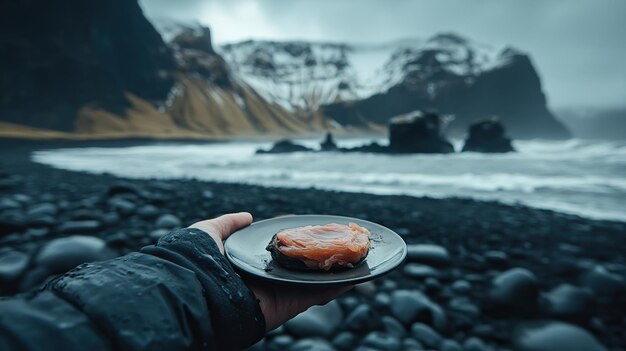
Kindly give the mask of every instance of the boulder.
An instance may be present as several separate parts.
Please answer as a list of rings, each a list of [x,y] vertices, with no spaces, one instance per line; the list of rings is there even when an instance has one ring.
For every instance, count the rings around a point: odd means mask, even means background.
[[[0,285],[4,286],[11,287],[11,283],[15,281],[23,274],[26,269],[28,265],[29,260],[29,256],[22,252],[10,250],[0,252]]]
[[[513,268],[502,273],[495,277],[492,281],[491,287],[488,293],[488,298],[490,311],[496,314],[504,315],[509,314],[525,314],[533,312],[536,306],[539,292],[537,279],[533,273],[526,269],[522,268]]]
[[[399,351],[401,347],[401,340],[397,337],[381,332],[377,331],[373,331],[366,335],[363,341],[362,345],[378,350],[385,351]]]
[[[391,315],[407,326],[414,322],[419,321],[425,322],[440,330],[444,329],[446,325],[446,316],[441,307],[431,300],[421,292],[417,290],[400,290],[393,292],[391,298],[390,307]]]
[[[420,323],[416,323],[411,326],[411,333],[413,337],[426,346],[432,348],[437,348],[443,339],[441,335],[437,332],[427,325]]]
[[[337,301],[332,301],[327,304],[322,306],[315,306],[311,307],[307,310],[288,321],[285,325],[285,329],[291,334],[297,337],[327,337],[333,334],[343,319],[342,309]]]
[[[434,113],[424,113],[417,111],[406,115],[392,118],[389,125],[389,152],[394,153],[454,153],[454,146],[442,135],[442,120],[440,116]]]
[[[68,221],[60,224],[60,225],[57,229],[58,232],[64,234],[79,234],[79,233],[83,234],[97,232],[101,229],[101,222],[94,220],[85,220],[81,221]]]
[[[513,340],[516,350],[523,351],[559,351],[563,350],[572,351],[606,351],[606,348],[599,343],[591,333],[577,326],[566,323],[554,321],[544,321],[525,324],[517,328],[513,336]]]
[[[546,294],[544,296],[545,309],[547,314],[555,318],[573,321],[582,322],[586,321],[593,315],[595,301],[593,295],[589,289],[578,287],[568,284],[561,284]]]
[[[159,229],[167,229],[165,230],[179,228],[182,226],[182,221],[176,216],[172,214],[163,214],[156,219],[155,226]]]
[[[407,261],[412,262],[417,262],[437,267],[449,265],[451,261],[450,256],[446,248],[437,245],[429,244],[418,244],[416,245],[408,245],[407,250]]]
[[[465,152],[471,151],[475,152],[492,153],[503,153],[515,151],[511,143],[511,140],[505,134],[505,130],[503,125],[498,119],[488,119],[475,122],[470,125],[467,138],[462,151]]]
[[[266,154],[283,153],[302,152],[313,151],[313,150],[303,145],[297,144],[292,141],[288,139],[284,139],[274,143],[270,149],[266,150],[260,149],[255,152],[258,154]]]
[[[582,278],[583,284],[592,290],[596,294],[601,297],[611,298],[626,295],[626,281],[620,275],[610,272],[603,266],[597,265],[584,274]]]

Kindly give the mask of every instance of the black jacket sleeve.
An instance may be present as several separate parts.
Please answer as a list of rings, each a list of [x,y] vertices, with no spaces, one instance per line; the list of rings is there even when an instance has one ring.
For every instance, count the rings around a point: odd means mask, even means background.
[[[205,233],[196,229],[184,229],[167,234],[154,246],[145,247],[139,252],[106,261],[84,264],[50,282],[43,290],[0,300],[0,350],[129,350],[240,350],[259,340],[265,332],[265,322],[256,298],[220,253],[214,241]]]

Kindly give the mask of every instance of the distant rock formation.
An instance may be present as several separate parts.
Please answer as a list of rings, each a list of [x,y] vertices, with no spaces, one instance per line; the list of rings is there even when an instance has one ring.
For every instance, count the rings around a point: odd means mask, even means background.
[[[475,122],[470,125],[467,138],[465,141],[462,151],[465,152],[470,151],[488,153],[503,153],[515,151],[511,143],[511,139],[506,136],[504,127],[500,121],[496,119],[488,119]]]
[[[334,140],[332,133],[328,132],[323,142],[320,143],[320,150],[323,151],[335,151],[339,148]]]
[[[270,149],[266,150],[260,149],[255,152],[258,154],[267,154],[286,153],[299,152],[314,151],[314,150],[302,145],[295,143],[291,140],[287,139],[283,139],[274,143]]]
[[[384,146],[374,142],[360,146],[349,148],[342,148],[337,146],[330,133],[327,133],[325,139],[320,145],[320,151],[358,152],[371,153],[401,154],[418,153],[451,153],[455,152],[453,145],[443,136],[442,129],[442,118],[437,114],[432,112],[424,113],[420,111],[416,111],[410,114],[393,118],[389,126],[389,146]],[[268,150],[258,149],[257,154],[272,153],[279,153],[302,152],[307,151],[314,152],[315,150],[296,143],[290,140],[285,139],[277,142]]]
[[[513,138],[544,138],[561,139],[571,137],[569,132],[548,109],[540,79],[529,55],[511,48],[498,51],[453,33],[442,33],[425,40],[405,40],[379,45],[354,45],[330,43],[253,41],[224,45],[220,49],[239,77],[253,86],[266,98],[294,111],[306,111],[319,114],[346,127],[367,128],[386,125],[392,117],[413,111],[434,109],[443,114],[456,116],[449,126],[450,135],[461,137],[473,121],[483,116],[499,115]]]
[[[433,113],[424,113],[418,111],[407,115],[393,118],[389,126],[389,144],[388,151],[391,153],[454,153],[454,146],[443,136],[441,131],[442,123],[441,117],[437,114]]]

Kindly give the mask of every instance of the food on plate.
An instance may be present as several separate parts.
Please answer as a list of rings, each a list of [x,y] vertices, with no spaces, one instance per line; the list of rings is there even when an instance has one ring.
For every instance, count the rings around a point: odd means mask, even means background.
[[[346,225],[333,223],[322,225],[314,225],[285,229],[275,234],[266,248],[276,262],[285,268],[303,270],[322,270],[327,271],[353,268],[364,260],[370,250],[370,232],[365,228],[354,223]]]

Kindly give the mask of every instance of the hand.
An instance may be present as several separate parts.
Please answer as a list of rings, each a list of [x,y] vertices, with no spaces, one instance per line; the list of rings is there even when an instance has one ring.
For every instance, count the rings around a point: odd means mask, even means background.
[[[267,332],[274,329],[303,311],[314,305],[324,305],[346,291],[350,290],[353,286],[329,287],[302,287],[282,285],[246,278],[244,281],[258,299],[261,310],[265,318]],[[227,239],[234,232],[251,224],[253,219],[251,214],[246,212],[237,213],[224,215],[216,218],[195,223],[189,228],[197,228],[209,234],[216,242],[222,254],[224,253],[223,241]]]

